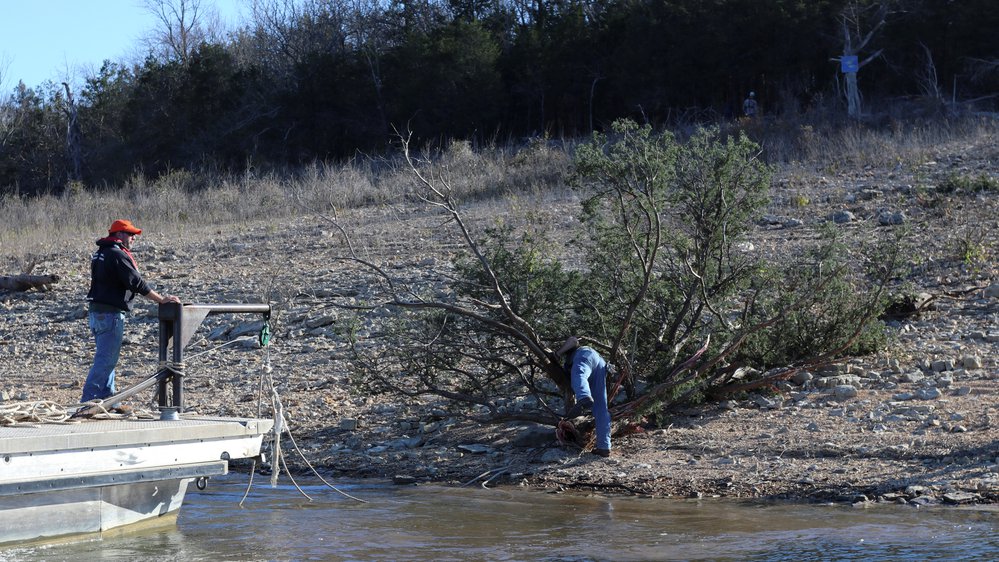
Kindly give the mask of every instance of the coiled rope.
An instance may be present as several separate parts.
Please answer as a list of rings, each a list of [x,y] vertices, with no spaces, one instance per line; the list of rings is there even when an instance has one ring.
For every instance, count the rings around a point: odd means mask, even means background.
[[[116,412],[114,407],[106,407],[107,400],[98,399],[82,403],[71,416],[74,420],[70,423],[77,423],[84,418],[77,415],[82,412],[91,410],[95,408],[98,410],[96,413],[86,414],[85,418],[100,420],[118,420],[127,418],[131,418],[147,420],[154,420],[159,418],[158,414],[146,409],[139,407],[129,407],[127,412]]]
[[[39,424],[66,424],[79,423],[70,420],[71,412],[65,407],[52,401],[32,401],[30,402],[18,402],[6,404],[0,404],[0,426],[32,425]]]

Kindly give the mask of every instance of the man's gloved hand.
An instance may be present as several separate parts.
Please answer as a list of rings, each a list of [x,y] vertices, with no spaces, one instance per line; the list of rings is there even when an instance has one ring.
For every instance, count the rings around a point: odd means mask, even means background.
[[[588,397],[584,397],[576,402],[574,406],[566,413],[565,418],[570,419],[580,416],[584,411],[592,406],[593,402],[592,398]]]

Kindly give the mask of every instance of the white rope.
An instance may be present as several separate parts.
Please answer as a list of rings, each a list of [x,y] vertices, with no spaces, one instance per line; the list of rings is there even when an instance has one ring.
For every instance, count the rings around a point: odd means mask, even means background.
[[[274,412],[273,445],[273,453],[274,458],[270,482],[272,487],[276,487],[279,475],[283,466],[283,469],[297,491],[311,502],[313,498],[302,489],[294,478],[289,468],[281,447],[280,440],[287,424],[283,414],[284,408],[276,389],[271,374],[273,370],[269,361],[270,354],[268,349],[265,354],[265,363],[262,376],[266,375],[270,387],[272,408]]]
[[[183,374],[185,367],[185,362],[175,362],[167,360],[158,362],[158,366],[160,370],[168,370],[172,372],[177,373]]]
[[[126,414],[114,412],[112,407],[109,411],[103,400],[98,399],[71,406],[66,406],[50,401],[37,401],[0,404],[0,426],[35,426],[39,424],[54,424],[59,425],[78,424],[82,422],[81,418],[73,419],[73,414],[79,410],[95,408],[100,411],[88,417],[95,419],[121,419],[125,418],[156,419],[155,415],[147,410],[133,408],[131,412]]]
[[[185,357],[188,360],[210,353],[239,342],[254,339],[259,339],[255,336],[242,336],[224,343],[195,354],[186,354]]]
[[[242,509],[243,505],[248,496],[253,484],[253,480],[256,468],[256,457],[252,461],[251,468],[249,474],[249,480],[245,491],[238,505]]]
[[[272,487],[276,487],[280,466],[277,462],[282,458],[281,439],[285,428],[284,421],[283,408],[272,385],[271,389],[273,410],[274,412],[274,424],[273,431],[274,435],[273,444],[273,451],[275,466],[278,470],[273,470],[270,481]]]
[[[325,486],[345,497],[361,503],[368,503],[367,501],[346,493],[324,479],[310,462],[296,442],[284,416],[284,407],[273,379],[273,368],[270,362],[269,348],[265,348],[265,363],[261,373],[261,380],[258,390],[258,418],[260,414],[260,405],[265,379],[270,390],[273,411],[275,412],[274,441],[274,464],[271,481],[272,486],[276,485],[277,475],[283,465],[285,471],[291,481],[300,492],[311,501],[311,497],[298,487],[288,467],[284,453],[280,448],[280,437],[282,433],[287,432],[288,437],[295,451],[310,470]]]
[[[32,425],[40,423],[49,424],[64,424],[79,423],[75,421],[69,421],[71,414],[66,407],[50,401],[34,401],[30,402],[0,403],[0,426]]]
[[[109,409],[105,406],[106,400],[102,399],[95,399],[81,404],[76,413],[86,410],[97,409],[97,413],[85,415],[87,419],[108,420],[116,420],[128,418],[132,418],[150,420],[158,419],[159,415],[149,410],[141,408],[129,406],[129,412],[115,412],[113,407]],[[84,419],[78,417],[72,423],[78,423]]]

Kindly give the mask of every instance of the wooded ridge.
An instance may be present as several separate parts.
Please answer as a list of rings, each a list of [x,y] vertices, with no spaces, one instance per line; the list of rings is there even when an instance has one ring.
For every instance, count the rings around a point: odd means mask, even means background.
[[[317,161],[335,161],[389,150],[397,131],[412,131],[418,143],[465,139],[477,145],[539,137],[583,137],[621,117],[666,127],[738,119],[748,92],[755,92],[762,118],[773,115],[816,118],[891,111],[921,116],[972,110],[995,111],[999,81],[998,10],[986,0],[827,0],[813,3],[788,0],[666,0],[445,0],[346,3],[326,0],[256,0],[249,21],[228,33],[201,16],[202,0],[153,0],[162,24],[141,64],[110,61],[76,88],[60,83],[20,84],[0,94],[0,194],[38,194],[121,185],[137,174],[153,177],[176,171],[237,173],[286,172]]]

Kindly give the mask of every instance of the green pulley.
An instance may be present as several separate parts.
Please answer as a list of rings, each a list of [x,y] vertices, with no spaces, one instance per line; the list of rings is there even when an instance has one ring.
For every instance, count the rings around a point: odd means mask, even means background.
[[[266,347],[269,343],[271,336],[269,322],[265,322],[262,327],[259,334],[259,342],[262,347]]]

